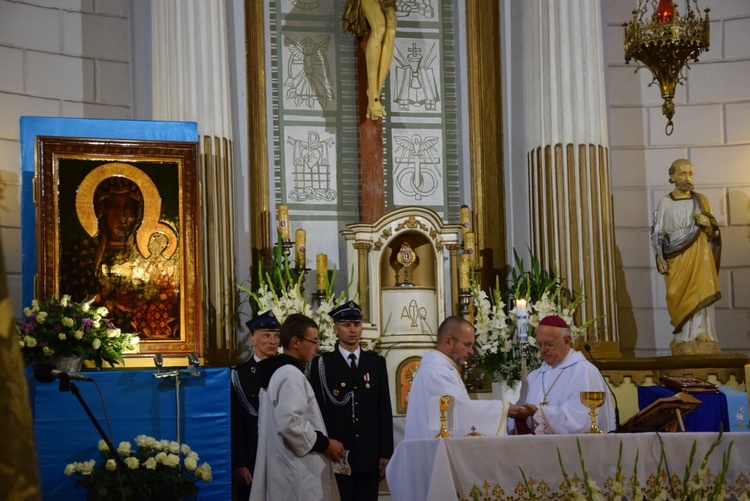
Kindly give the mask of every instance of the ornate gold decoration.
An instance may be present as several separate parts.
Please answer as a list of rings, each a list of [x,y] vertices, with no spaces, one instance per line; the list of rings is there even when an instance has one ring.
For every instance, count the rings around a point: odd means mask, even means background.
[[[408,276],[408,270],[411,265],[416,261],[416,254],[409,244],[408,242],[404,242],[401,246],[397,255],[397,260],[399,264],[401,264],[404,270],[404,280],[399,285],[403,286],[407,286],[414,285],[409,281]]]
[[[680,16],[676,4],[671,0],[660,0],[658,7],[655,0],[639,0],[638,9],[633,11],[633,17],[630,23],[624,24],[624,44],[626,65],[633,58],[638,64],[636,71],[644,65],[650,69],[654,78],[650,85],[658,81],[663,99],[662,111],[668,120],[665,132],[670,136],[674,127],[672,120],[675,112],[673,100],[677,83],[682,84],[685,79],[682,72],[684,66],[689,69],[688,59],[698,62],[698,56],[709,48],[710,40],[709,8],[705,9],[705,17],[701,18],[697,0],[693,0],[695,11],[690,7],[690,0],[685,0],[687,16]],[[645,19],[649,4],[653,12],[649,21]]]
[[[159,222],[161,214],[161,197],[157,188],[149,176],[133,165],[122,163],[108,163],[95,168],[83,179],[78,190],[76,198],[76,209],[79,220],[87,234],[92,237],[96,236],[99,230],[94,205],[94,193],[98,185],[107,178],[121,176],[133,181],[141,191],[144,202],[143,219],[136,233],[136,241],[139,251],[145,258],[149,258],[151,253],[147,246],[153,234],[160,233],[166,236],[168,243],[167,247],[162,251],[162,255],[167,259],[171,258],[177,248],[177,237],[173,229],[167,225]]]

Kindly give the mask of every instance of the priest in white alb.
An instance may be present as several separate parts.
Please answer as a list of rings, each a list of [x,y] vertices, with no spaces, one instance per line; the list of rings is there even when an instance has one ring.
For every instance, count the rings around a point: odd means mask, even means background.
[[[404,440],[432,438],[440,431],[440,417],[439,400],[441,396],[450,395],[453,401],[450,412],[449,431],[453,436],[466,436],[474,428],[483,435],[492,436],[505,434],[508,416],[514,417],[517,407],[505,401],[471,400],[458,371],[458,366],[466,361],[473,351],[475,336],[474,327],[460,316],[452,316],[445,319],[438,329],[438,336],[436,349],[428,351],[422,358],[411,387],[408,398]]]
[[[527,383],[522,391],[521,402],[525,402],[524,407],[517,411],[515,426],[518,433],[549,434],[573,434],[586,432],[591,426],[590,409],[581,402],[579,394],[583,391],[603,391],[607,397],[604,405],[598,408],[598,418],[597,427],[603,431],[615,430],[616,424],[610,393],[607,384],[598,369],[579,352],[570,347],[572,338],[567,324],[561,317],[553,315],[542,319],[535,332],[536,342],[539,347],[543,362],[542,366],[529,374]]]

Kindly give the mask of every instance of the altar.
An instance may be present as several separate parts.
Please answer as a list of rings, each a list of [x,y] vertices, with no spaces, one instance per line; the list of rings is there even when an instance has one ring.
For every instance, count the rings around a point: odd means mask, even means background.
[[[410,440],[399,444],[388,466],[387,477],[393,501],[424,500],[472,500],[472,488],[478,495],[478,499],[507,500],[528,497],[523,476],[537,499],[566,498],[560,494],[568,492],[560,463],[579,492],[584,492],[583,480],[584,476],[578,450],[579,445],[588,476],[605,492],[610,489],[615,478],[619,451],[622,446],[622,474],[627,496],[631,494],[631,480],[635,475],[642,489],[646,489],[648,480],[653,480],[657,471],[662,450],[665,454],[661,472],[669,471],[673,478],[673,488],[681,488],[685,467],[695,442],[696,450],[692,473],[697,471],[707,451],[717,437],[718,433],[644,433],[638,434],[519,436]],[[741,494],[750,475],[750,435],[743,433],[725,433],[708,461],[709,479],[718,474],[722,467],[722,456],[733,442],[726,480],[727,493]],[[637,473],[634,468],[637,455]]]
[[[174,377],[153,378],[154,370],[125,370],[119,369],[81,372],[95,381],[101,391],[111,426],[112,442],[116,448],[121,441],[132,441],[137,435],[144,434],[159,439],[176,440],[176,423],[179,414],[181,442],[186,443],[212,468],[213,478],[211,482],[198,481],[199,492],[198,499],[211,499],[222,500],[231,498],[230,382],[228,367],[199,369],[199,376],[180,376],[180,413],[176,414]],[[102,461],[96,445],[100,437],[73,393],[59,391],[57,382],[39,383],[30,378],[29,384],[34,420],[34,433],[44,501],[86,499],[87,490],[75,487],[76,476],[69,477],[64,474],[65,464],[95,459],[98,465]],[[109,430],[99,393],[94,383],[86,381],[74,381],[81,395],[104,430]]]

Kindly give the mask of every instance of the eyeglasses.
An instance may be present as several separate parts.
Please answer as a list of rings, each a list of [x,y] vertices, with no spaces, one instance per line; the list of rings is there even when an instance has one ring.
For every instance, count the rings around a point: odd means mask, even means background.
[[[557,339],[557,340],[545,342],[538,343],[541,349],[542,348],[547,348],[549,349],[554,347],[560,339]]]
[[[315,345],[319,345],[319,340],[320,339],[316,338],[314,340],[303,338],[305,337],[297,337],[297,339],[303,340],[313,344]]]
[[[474,341],[467,341],[465,342],[460,340],[456,338],[451,336],[452,339],[457,342],[461,344],[466,348],[473,347],[474,343]]]

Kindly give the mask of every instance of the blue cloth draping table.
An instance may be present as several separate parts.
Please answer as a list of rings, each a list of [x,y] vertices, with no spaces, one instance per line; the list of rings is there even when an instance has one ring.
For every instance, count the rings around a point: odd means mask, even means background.
[[[99,434],[74,395],[68,392],[60,392],[58,382],[40,383],[30,379],[30,389],[34,419],[36,448],[44,500],[84,500],[87,493],[86,489],[75,488],[76,475],[67,478],[63,469],[70,462],[94,459],[101,464],[101,456],[97,449]],[[180,376],[180,420],[181,442],[186,443],[200,455],[200,462],[207,462],[212,466],[213,482],[198,481],[200,500],[231,500],[230,380],[228,367],[200,369],[201,377]],[[95,380],[101,389],[112,430],[112,441],[116,448],[121,441],[130,441],[135,449],[134,439],[137,435],[144,434],[160,439],[176,440],[175,388],[174,377],[155,379],[152,370],[113,370],[85,371],[84,374]],[[103,407],[95,385],[85,381],[74,381],[81,395],[106,433],[108,428]]]
[[[602,489],[615,475],[619,448],[622,444],[623,473],[627,479],[633,476],[635,459],[638,453],[637,476],[643,487],[648,476],[657,472],[662,443],[669,471],[681,479],[692,447],[696,443],[696,457],[691,471],[696,472],[710,446],[717,437],[718,433],[642,433],[636,434],[517,436],[408,440],[398,445],[387,468],[388,486],[394,501],[428,500],[433,501],[472,499],[470,492],[475,485],[480,489],[479,499],[505,500],[527,498],[521,470],[535,491],[536,499],[561,499],[560,487],[564,481],[558,458],[559,451],[567,474],[572,478],[583,478],[578,449],[579,441],[588,474]],[[725,433],[720,444],[711,454],[708,467],[712,475],[716,475],[722,468],[722,456],[733,440],[726,484],[731,491],[741,490],[750,474],[750,433]]]
[[[726,396],[730,426],[729,431],[741,431],[746,432],[750,431],[750,427],[748,427],[748,394],[743,391],[736,390],[722,384],[718,389]]]
[[[726,395],[719,393],[690,393],[699,400],[704,403],[683,417],[685,431],[719,431],[723,423],[723,431],[729,431],[730,427]],[[638,395],[639,409],[643,409],[658,399],[675,395],[678,392],[663,386],[657,385],[655,386],[638,386]]]

